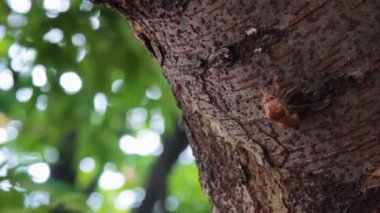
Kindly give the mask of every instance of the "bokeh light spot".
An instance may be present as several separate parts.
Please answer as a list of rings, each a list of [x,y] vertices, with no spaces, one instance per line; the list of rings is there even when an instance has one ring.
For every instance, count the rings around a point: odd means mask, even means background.
[[[60,77],[59,81],[60,83],[60,84],[67,94],[74,94],[80,91],[80,90],[82,86],[82,81],[78,74],[74,72],[70,71],[70,72],[63,73]]]
[[[155,85],[154,85],[150,87],[149,87],[146,92],[146,95],[149,99],[156,100],[160,99],[162,94],[161,95],[161,91],[160,87],[159,87]]]
[[[139,129],[143,127],[147,118],[147,112],[145,108],[137,107],[139,108],[135,108],[128,111],[127,116],[127,124],[131,127],[135,129]]]
[[[14,81],[12,72],[8,69],[4,69],[0,71],[0,89],[4,91],[7,91],[11,89],[14,85]]]
[[[115,207],[120,210],[126,210],[131,208],[136,201],[136,193],[132,190],[124,190],[115,198],[114,203]]]
[[[106,112],[108,103],[106,95],[103,93],[97,93],[94,97],[94,98],[93,102],[95,111],[101,114],[104,114]]]
[[[102,189],[109,190],[114,190],[119,188],[123,186],[125,182],[125,177],[120,173],[112,171],[106,170],[101,175],[99,179],[99,185]]]
[[[0,182],[0,190],[6,191],[10,191],[10,190],[12,187],[12,185],[10,181],[8,180],[4,180]]]
[[[44,205],[49,205],[50,201],[50,195],[48,192],[40,191],[36,191],[25,195],[24,204],[25,207],[28,208],[37,208]]]
[[[111,89],[113,93],[114,93],[118,92],[121,88],[124,82],[122,79],[118,79],[114,81],[113,82],[111,86]]]
[[[57,148],[53,147],[46,147],[44,151],[44,156],[45,160],[49,163],[56,163],[59,159],[59,152]]]
[[[150,130],[140,130],[136,138],[130,135],[125,135],[121,137],[119,141],[119,145],[122,151],[127,154],[136,154],[144,156],[151,155],[159,155],[162,151],[162,145],[160,141],[160,136],[157,132]]]
[[[37,65],[33,68],[32,73],[32,81],[35,86],[40,87],[44,86],[47,82],[46,68],[44,66],[40,65]]]
[[[179,201],[176,197],[171,196],[167,197],[167,198],[165,202],[165,207],[168,211],[173,212],[177,209],[179,205]]]
[[[36,104],[36,108],[39,110],[43,111],[46,110],[48,103],[48,99],[46,95],[39,95],[37,98]]]
[[[73,45],[78,46],[82,46],[86,43],[86,39],[84,35],[81,33],[75,33],[74,35],[73,33],[71,40],[73,44]]]
[[[55,29],[52,29],[46,33],[43,37],[44,40],[50,43],[58,43],[62,41],[64,36],[62,30],[57,28],[53,28]]]
[[[10,8],[15,12],[24,14],[29,12],[31,8],[31,0],[7,0],[7,3]]]
[[[179,162],[182,164],[186,165],[194,163],[195,159],[194,157],[190,146],[186,146],[188,147],[183,151],[181,153],[178,158]]]
[[[43,183],[48,180],[48,179],[50,175],[50,170],[49,165],[43,162],[38,162],[40,163],[31,164],[33,165],[28,166],[28,174],[32,176],[32,180],[37,183]]]
[[[155,131],[159,133],[159,134],[163,134],[165,130],[165,121],[163,116],[162,116],[160,112],[159,114],[155,114],[151,117],[150,122],[150,128]]]
[[[89,172],[93,171],[95,168],[96,164],[94,159],[90,157],[87,157],[83,158],[80,162],[79,167],[81,171],[89,173],[87,172]]]
[[[33,94],[33,89],[28,87],[23,87],[25,88],[21,88],[16,91],[16,99],[20,102],[25,102],[29,101]]]
[[[66,12],[70,7],[70,1],[68,0],[44,0],[43,6],[47,13],[47,16],[51,18],[57,17],[59,13]]]
[[[6,129],[5,129],[1,127],[0,128],[0,144],[2,144],[8,141],[8,135]]]
[[[17,13],[13,13],[13,12],[8,15],[7,20],[9,26],[15,28],[19,28],[24,26],[27,25],[28,21],[28,20],[24,15]]]
[[[6,30],[5,26],[1,25],[0,26],[0,41],[4,38],[6,34]]]
[[[103,203],[103,197],[101,193],[95,192],[93,193],[91,193],[86,202],[87,205],[94,211],[98,211],[101,207]]]

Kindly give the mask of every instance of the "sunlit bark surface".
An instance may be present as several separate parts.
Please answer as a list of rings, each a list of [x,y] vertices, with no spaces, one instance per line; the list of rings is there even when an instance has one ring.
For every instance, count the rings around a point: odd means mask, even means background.
[[[202,187],[212,203],[215,212],[372,212],[380,207],[380,138],[380,2],[376,0],[318,0],[314,1],[214,0],[139,0],[102,0],[107,5],[123,13],[132,24],[138,37],[162,66],[164,73],[183,112],[188,134],[200,173]],[[276,98],[280,98],[284,107],[299,116],[300,120],[297,126],[283,129],[280,123],[273,121],[265,114],[262,101],[262,91],[274,93],[276,85],[280,88]]]

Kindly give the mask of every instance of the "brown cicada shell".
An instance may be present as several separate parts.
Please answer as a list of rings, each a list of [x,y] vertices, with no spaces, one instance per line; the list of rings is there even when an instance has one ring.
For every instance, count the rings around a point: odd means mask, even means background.
[[[266,90],[262,90],[262,102],[265,113],[268,118],[273,121],[280,126],[280,127],[285,128],[293,127],[299,124],[300,120],[300,119],[297,113],[292,110],[288,105],[285,100],[285,96],[283,98],[280,92],[280,87],[276,83],[274,90],[274,92],[270,92]]]

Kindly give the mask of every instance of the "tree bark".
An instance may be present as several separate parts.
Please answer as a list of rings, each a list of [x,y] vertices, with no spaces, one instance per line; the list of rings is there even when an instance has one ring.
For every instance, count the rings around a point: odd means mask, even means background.
[[[319,0],[315,1],[213,0],[155,0],[101,0],[107,5],[120,11],[130,20],[138,37],[162,66],[164,74],[169,82],[186,121],[187,131],[200,173],[200,180],[204,191],[212,202],[214,212],[372,212],[380,208],[380,138],[380,109],[379,105],[380,97],[380,5],[378,0]],[[263,102],[263,94],[274,96]]]

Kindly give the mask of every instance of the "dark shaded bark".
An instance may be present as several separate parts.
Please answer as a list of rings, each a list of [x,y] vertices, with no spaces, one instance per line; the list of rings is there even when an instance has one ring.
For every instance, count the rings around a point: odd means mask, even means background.
[[[202,187],[212,203],[215,212],[355,212],[359,209],[364,212],[380,210],[380,137],[380,104],[380,3],[376,0],[287,1],[241,0],[233,1],[213,0],[191,1],[102,0],[105,4],[122,12],[131,22],[138,37],[161,65],[183,112],[190,143],[200,171]],[[297,115],[301,119],[296,127],[282,128],[287,119],[281,119],[283,115]],[[278,85],[281,91],[270,100],[262,102],[262,94],[273,92]],[[274,111],[282,116],[272,116],[267,109]],[[275,98],[278,102],[276,107],[271,106]]]
[[[162,207],[162,212],[166,212],[165,207],[166,194],[167,186],[167,180],[171,169],[175,163],[179,155],[188,145],[188,141],[185,132],[182,128],[178,127],[174,135],[169,136],[164,139],[163,147],[163,151],[153,166],[150,172],[146,187],[146,194],[144,199],[141,205],[136,212],[141,213],[148,213],[153,211],[154,206],[156,202],[159,202],[159,206]]]

